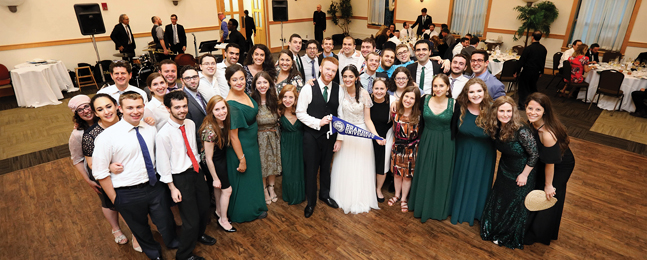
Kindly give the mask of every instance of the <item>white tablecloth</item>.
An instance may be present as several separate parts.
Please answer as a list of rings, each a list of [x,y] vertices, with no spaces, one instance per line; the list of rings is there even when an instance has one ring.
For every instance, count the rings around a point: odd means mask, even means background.
[[[488,69],[492,75],[496,75],[502,72],[504,62],[508,60],[515,59],[519,59],[519,57],[514,55],[501,54],[499,55],[490,55],[489,60]],[[497,59],[499,61],[498,62],[493,60]]]
[[[631,97],[631,92],[640,90],[642,88],[647,88],[647,79],[636,78],[635,76],[625,74],[625,77],[620,88],[623,92],[624,96],[620,110],[631,112],[635,112],[635,106]],[[585,95],[585,91],[588,91],[586,103],[591,102],[598,88],[600,76],[598,72],[602,70],[595,70],[590,72],[585,81],[589,83],[589,86],[587,90],[582,90],[578,93],[578,99],[584,100]],[[616,102],[619,103],[618,98],[602,95],[597,105],[599,108],[607,110],[613,110],[617,108]],[[613,108],[615,104],[616,108]],[[596,96],[595,100],[597,100]]]
[[[57,100],[63,98],[62,91],[72,92],[78,90],[74,86],[65,66],[61,61],[55,63],[39,65],[26,63],[16,65],[14,70],[11,71],[11,75],[14,91],[16,95],[17,102],[20,107],[39,107],[47,105],[56,105],[62,103]]]

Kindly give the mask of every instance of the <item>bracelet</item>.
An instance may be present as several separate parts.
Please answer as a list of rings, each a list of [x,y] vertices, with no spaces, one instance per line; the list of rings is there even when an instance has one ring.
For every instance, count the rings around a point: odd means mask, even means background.
[[[245,158],[245,157],[244,153],[243,156],[238,159],[241,160]]]

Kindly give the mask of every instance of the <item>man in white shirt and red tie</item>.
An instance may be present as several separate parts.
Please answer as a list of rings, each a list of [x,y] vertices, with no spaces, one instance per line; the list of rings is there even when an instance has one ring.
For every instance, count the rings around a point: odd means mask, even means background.
[[[155,169],[155,137],[157,132],[155,127],[142,122],[144,111],[144,103],[141,95],[133,91],[128,91],[120,94],[120,110],[123,114],[122,120],[104,131],[95,139],[95,149],[92,156],[93,160],[93,174],[126,222],[146,255],[151,259],[162,259],[161,246],[155,240],[148,224],[149,216],[162,236],[167,248],[174,249],[178,247],[179,243],[176,238],[175,224],[166,191],[162,183],[158,183],[158,179]],[[119,162],[123,165],[121,172],[110,172],[109,165],[113,162]]]
[[[156,153],[156,165],[160,176],[160,180],[168,185],[173,201],[178,204],[182,223],[182,232],[179,238],[180,242],[176,255],[176,259],[205,259],[192,254],[197,242],[208,245],[215,245],[216,239],[204,234],[210,217],[209,209],[210,201],[209,189],[204,174],[200,174],[200,160],[196,138],[196,124],[190,120],[185,120],[188,110],[188,98],[186,93],[179,91],[174,91],[165,95],[164,103],[170,115],[170,119],[160,130],[155,139],[157,148]]]

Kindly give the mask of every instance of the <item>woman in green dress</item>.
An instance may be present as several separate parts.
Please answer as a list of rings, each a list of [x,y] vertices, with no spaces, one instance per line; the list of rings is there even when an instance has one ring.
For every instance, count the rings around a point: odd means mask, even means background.
[[[517,111],[517,106],[512,98],[505,95],[495,100],[488,118],[485,130],[495,141],[495,146],[501,153],[496,179],[491,192],[487,199],[481,221],[481,239],[492,241],[496,244],[514,249],[523,249],[523,245],[526,228],[526,222],[529,212],[524,204],[525,197],[535,186],[534,166],[538,162],[539,156],[537,145],[532,132],[523,122]]]
[[[456,141],[456,155],[450,203],[451,209],[451,224],[468,222],[471,227],[474,223],[474,219],[480,220],[486,200],[492,185],[496,159],[496,151],[493,140],[484,130],[487,115],[493,101],[488,92],[485,82],[477,77],[468,81],[457,98],[457,102],[460,106],[460,113],[453,114],[459,118],[459,126]]]
[[[305,200],[304,164],[303,155],[303,125],[297,118],[295,112],[298,95],[297,87],[293,85],[285,85],[279,93],[279,109],[281,116],[280,120],[281,128],[281,161],[283,169],[282,186],[282,199],[290,205],[299,204]]]
[[[452,121],[454,112],[459,107],[450,96],[448,76],[439,73],[432,81],[432,95],[427,95],[421,103],[423,112],[420,129],[421,135],[412,184],[409,207],[414,213],[414,217],[420,218],[423,223],[430,219],[444,220],[449,216],[450,210],[449,203],[455,153],[454,134],[456,130],[456,122]]]
[[[230,109],[231,125],[229,134],[231,145],[227,150],[227,170],[232,192],[228,211],[231,222],[239,223],[267,217],[267,208],[264,199],[259,147],[257,140],[258,128],[256,121],[256,116],[258,112],[258,104],[245,93],[246,79],[242,66],[234,64],[226,69],[225,76],[230,86],[230,91],[226,99]]]

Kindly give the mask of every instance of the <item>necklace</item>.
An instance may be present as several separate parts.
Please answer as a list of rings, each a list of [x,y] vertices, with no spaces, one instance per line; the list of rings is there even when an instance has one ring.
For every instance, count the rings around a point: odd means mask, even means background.
[[[546,124],[543,124],[536,129],[539,130],[542,128],[544,128],[542,127]]]

